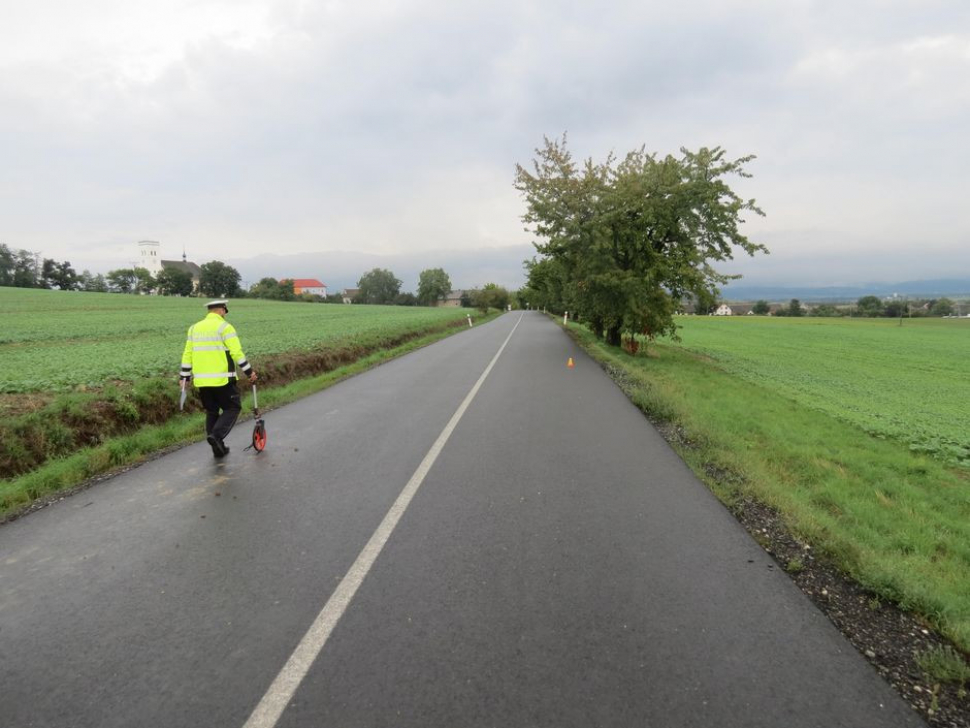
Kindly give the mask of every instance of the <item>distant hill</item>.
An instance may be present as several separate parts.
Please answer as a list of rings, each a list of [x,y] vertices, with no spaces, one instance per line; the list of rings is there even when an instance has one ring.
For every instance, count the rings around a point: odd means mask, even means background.
[[[742,281],[724,286],[721,293],[721,298],[726,301],[750,301],[763,300],[781,302],[796,298],[802,301],[826,301],[830,302],[855,301],[862,296],[873,295],[883,298],[895,295],[912,298],[935,298],[943,296],[956,297],[970,297],[970,279],[936,279],[934,280],[908,281],[891,283],[867,283],[851,286],[816,287],[791,285],[787,286],[761,286],[747,285]]]

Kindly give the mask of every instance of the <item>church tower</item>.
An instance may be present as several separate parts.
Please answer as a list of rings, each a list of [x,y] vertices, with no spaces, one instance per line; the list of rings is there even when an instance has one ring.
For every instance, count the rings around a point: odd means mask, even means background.
[[[157,241],[143,240],[138,242],[139,252],[139,266],[147,269],[152,276],[156,276],[162,269],[161,260],[159,254],[161,244]]]

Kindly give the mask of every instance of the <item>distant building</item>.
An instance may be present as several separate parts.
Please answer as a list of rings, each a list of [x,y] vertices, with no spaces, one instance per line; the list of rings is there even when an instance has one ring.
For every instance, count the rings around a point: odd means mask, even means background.
[[[187,261],[186,254],[183,248],[183,257],[181,261],[175,260],[164,260],[160,258],[160,242],[151,240],[142,240],[137,243],[139,251],[138,266],[147,269],[152,276],[156,276],[165,269],[173,269],[182,270],[190,274],[192,278],[194,289],[198,290],[201,271],[200,266],[193,262]]]
[[[718,316],[731,316],[733,313],[732,308],[726,304],[721,304],[716,310],[713,315]]]
[[[159,256],[160,249],[160,245],[159,241],[143,240],[138,242],[139,253],[139,266],[148,270],[153,277],[158,275],[162,270],[162,262]]]
[[[282,279],[281,282],[286,282],[292,280],[294,293],[297,295],[307,293],[324,297],[327,296],[327,285],[316,279]]]
[[[163,269],[172,269],[185,271],[191,275],[193,283],[193,289],[198,291],[201,272],[200,266],[193,262],[181,261],[162,260],[161,265]]]
[[[460,290],[453,290],[448,293],[443,300],[438,301],[436,305],[440,307],[461,307],[461,301],[466,292],[466,291],[458,289]]]
[[[341,292],[343,303],[348,304],[352,304],[359,293],[359,288],[346,288]]]

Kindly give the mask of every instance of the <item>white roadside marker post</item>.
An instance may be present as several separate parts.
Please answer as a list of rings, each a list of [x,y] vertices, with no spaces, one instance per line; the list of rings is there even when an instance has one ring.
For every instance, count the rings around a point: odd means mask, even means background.
[[[564,314],[563,325],[566,326],[568,322],[568,312],[567,310]]]
[[[468,322],[468,324],[470,328],[473,326],[472,321],[470,314],[466,314]]]

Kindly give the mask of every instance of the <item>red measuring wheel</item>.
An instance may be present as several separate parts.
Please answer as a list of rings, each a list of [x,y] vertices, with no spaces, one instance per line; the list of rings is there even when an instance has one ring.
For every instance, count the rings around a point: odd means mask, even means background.
[[[258,408],[256,388],[254,383],[252,387],[254,400],[253,407],[253,411],[255,423],[252,435],[252,441],[250,447],[254,449],[257,453],[261,452],[265,449],[267,442],[267,434],[264,420],[261,416]]]
[[[252,435],[252,447],[258,452],[262,452],[266,446],[267,440],[267,435],[264,420],[261,418],[257,417]]]

